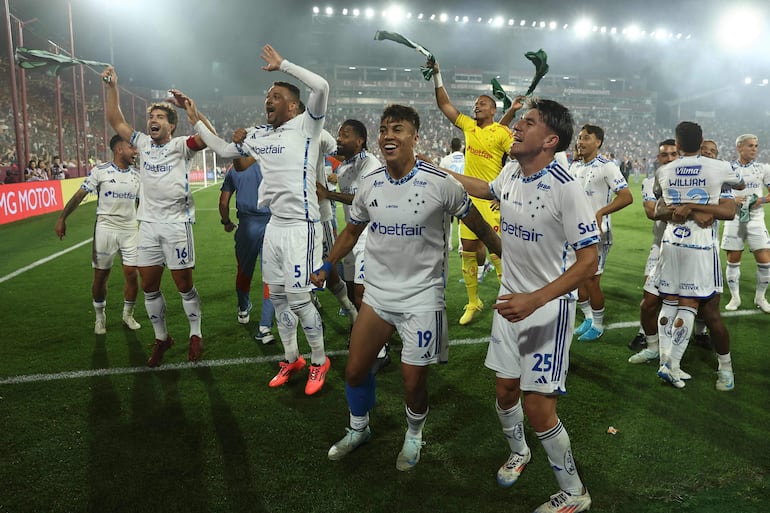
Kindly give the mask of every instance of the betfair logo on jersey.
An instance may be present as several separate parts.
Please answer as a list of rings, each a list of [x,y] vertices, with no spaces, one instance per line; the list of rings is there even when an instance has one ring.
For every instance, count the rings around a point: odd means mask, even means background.
[[[134,200],[138,197],[134,193],[128,192],[118,192],[108,191],[104,193],[104,197],[110,197],[114,199],[121,199]]]
[[[675,169],[675,174],[679,176],[688,176],[699,175],[701,170],[701,165],[692,165],[690,166],[677,166]]]
[[[534,228],[530,229],[526,228],[521,225],[508,223],[505,219],[501,219],[500,227],[500,231],[525,241],[529,241],[538,242],[543,235],[542,233],[537,232]]]
[[[417,236],[422,236],[425,227],[418,225],[411,226],[406,224],[389,225],[375,222],[370,224],[370,230],[375,233],[382,235],[387,235],[408,237]]]
[[[171,172],[174,166],[165,164],[152,164],[144,160],[143,164],[143,168],[147,171],[151,173],[166,173]]]
[[[286,147],[282,145],[276,145],[271,144],[264,146],[258,146],[252,147],[253,152],[260,155],[275,154],[282,154]]]
[[[677,226],[673,231],[674,236],[681,239],[689,237],[691,234],[691,230],[685,226]]]
[[[598,231],[598,227],[595,220],[589,225],[583,222],[578,223],[578,230],[580,235],[586,235],[584,234],[594,233]]]
[[[482,149],[478,149],[472,146],[467,146],[466,151],[476,156],[487,159],[494,159],[493,155],[486,151]]]

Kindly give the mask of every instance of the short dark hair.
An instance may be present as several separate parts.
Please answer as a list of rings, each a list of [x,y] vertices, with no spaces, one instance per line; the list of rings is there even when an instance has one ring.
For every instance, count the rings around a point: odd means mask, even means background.
[[[676,145],[676,141],[673,139],[670,138],[660,142],[658,145],[658,147],[663,146],[674,146]]]
[[[367,149],[367,130],[365,126],[361,121],[354,119],[347,119],[342,123],[341,127],[350,127],[355,134],[359,137],[363,139],[363,143],[362,147],[364,150]]]
[[[462,147],[462,141],[458,138],[456,137],[451,139],[450,145],[451,151],[455,152],[460,150]]]
[[[585,124],[581,127],[581,131],[584,130],[589,134],[594,135],[600,142],[600,147],[604,140],[604,131],[601,127],[594,125],[589,124]]]
[[[496,98],[492,95],[488,94],[482,94],[478,96],[480,97],[484,97],[489,98],[492,103],[493,106],[496,110],[497,106],[497,102]]]
[[[410,123],[415,127],[415,131],[419,133],[420,123],[419,115],[415,109],[409,106],[396,104],[391,104],[386,107],[381,117],[381,122],[382,122],[389,118],[394,121],[406,121]]]
[[[555,101],[535,97],[528,101],[528,108],[538,110],[543,121],[559,138],[559,142],[555,149],[555,153],[563,151],[569,148],[574,132],[574,123],[573,118],[569,110],[563,105]]]
[[[702,128],[696,123],[689,121],[683,121],[678,124],[675,130],[676,140],[683,152],[690,153],[698,152],[703,140]]]
[[[299,88],[295,85],[291,83],[282,81],[274,81],[273,86],[281,87],[285,88],[289,91],[291,96],[294,101],[300,102],[300,92]]]
[[[150,114],[154,110],[161,110],[165,112],[167,116],[169,123],[174,125],[174,130],[170,131],[173,133],[178,123],[178,118],[177,114],[176,109],[173,105],[167,102],[155,102],[150,105],[147,109],[147,113]]]
[[[116,145],[125,140],[119,135],[117,134],[110,139],[109,144],[110,150],[114,152]]]

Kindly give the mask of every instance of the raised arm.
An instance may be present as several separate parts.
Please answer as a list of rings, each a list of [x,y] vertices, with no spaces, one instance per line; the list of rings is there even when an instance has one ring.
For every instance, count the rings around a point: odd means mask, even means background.
[[[436,102],[439,108],[445,116],[450,122],[455,123],[460,113],[456,107],[451,102],[444,86],[442,77],[440,73],[438,61],[433,63],[433,78],[435,89]],[[430,65],[432,61],[428,61],[426,66]]]
[[[512,104],[500,120],[499,123],[505,126],[510,126],[511,122],[514,120],[516,112],[523,107],[526,96],[518,95],[514,99]]]
[[[237,158],[247,155],[241,150],[240,146],[233,143],[228,143],[219,137],[209,129],[207,124],[203,121],[202,117],[195,104],[191,99],[187,98],[185,105],[185,109],[188,115],[189,120],[200,137],[201,141],[221,157],[224,158]]]
[[[289,61],[283,58],[270,44],[263,46],[261,57],[267,64],[261,68],[267,71],[273,71],[280,70],[296,78],[310,88],[311,92],[306,104],[306,108],[311,117],[317,120],[323,118],[326,112],[329,93],[329,84],[323,77]]]
[[[113,67],[109,66],[100,74],[106,85],[107,92],[106,97],[106,108],[107,118],[114,131],[126,141],[130,140],[134,130],[127,122],[120,108],[119,102],[118,83],[118,77]]]
[[[189,97],[177,89],[170,89],[169,92],[171,95],[169,102],[180,108],[187,110],[187,103],[189,102],[195,105]],[[210,131],[215,134],[217,133],[206,116],[201,113],[196,107],[199,120],[203,122]],[[195,133],[194,138],[199,149],[205,148],[206,146],[199,135]]]

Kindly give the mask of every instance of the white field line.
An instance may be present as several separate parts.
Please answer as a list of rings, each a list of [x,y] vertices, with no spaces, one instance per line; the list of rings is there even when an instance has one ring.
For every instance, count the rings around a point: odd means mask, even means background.
[[[0,385],[11,385],[38,382],[43,382],[85,378],[101,376],[122,375],[169,371],[170,370],[185,370],[199,368],[209,368],[239,365],[270,363],[279,361],[283,359],[283,355],[213,360],[205,360],[195,363],[190,362],[170,364],[164,364],[160,367],[150,368],[145,366],[139,367],[108,368],[61,372],[57,373],[23,375],[0,378]],[[450,346],[471,345],[489,342],[489,337],[450,340]],[[606,330],[620,329],[637,327],[639,323],[635,321],[610,324],[605,327]],[[759,310],[742,310],[731,312],[724,312],[723,316],[728,317],[756,315]],[[328,356],[348,355],[348,350],[327,351]]]
[[[91,243],[93,237],[80,242],[68,248],[44,258],[36,261],[30,264],[4,276],[0,277],[0,283],[7,281],[23,273],[57,258],[84,245]],[[208,187],[201,187],[192,191],[195,193]],[[210,209],[199,209],[202,210],[218,210],[217,209]],[[214,184],[207,186],[210,187],[214,185]]]

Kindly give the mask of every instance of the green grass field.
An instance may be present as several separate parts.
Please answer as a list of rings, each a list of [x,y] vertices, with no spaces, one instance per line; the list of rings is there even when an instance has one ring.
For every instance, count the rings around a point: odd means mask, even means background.
[[[90,243],[58,255],[91,237],[95,205],[83,205],[68,219],[68,236],[60,242],[54,234],[55,213],[0,227],[0,341],[0,512],[441,512],[528,512],[559,489],[543,451],[532,430],[526,432],[534,457],[517,485],[509,489],[498,488],[494,475],[509,453],[494,410],[494,375],[482,365],[493,312],[488,308],[467,328],[456,324],[466,299],[455,251],[447,293],[451,340],[450,363],[430,370],[431,407],[421,461],[413,471],[401,474],[394,465],[406,429],[397,360],[378,377],[378,405],[372,413],[372,441],[345,459],[334,463],[325,457],[329,446],[343,435],[348,419],[343,380],[348,322],[329,293],[320,293],[332,366],[324,391],[313,397],[304,396],[305,373],[278,390],[266,386],[283,354],[280,345],[262,346],[252,339],[257,313],[248,327],[236,323],[233,238],[222,230],[216,208],[218,189],[214,186],[196,193],[197,208],[195,281],[203,301],[204,361],[196,366],[186,365],[187,322],[177,293],[167,272],[162,286],[168,303],[168,328],[179,343],[166,353],[164,366],[152,372],[144,366],[154,338],[140,298],[136,317],[144,326],[135,333],[121,327],[122,277],[117,267],[110,280],[107,336],[94,336],[91,300]],[[770,425],[767,316],[747,309],[725,319],[732,336],[736,389],[731,393],[716,392],[715,355],[693,345],[682,364],[694,377],[682,391],[660,383],[654,365],[629,365],[626,343],[635,335],[644,265],[651,238],[651,225],[636,203],[613,217],[616,241],[603,280],[608,330],[598,342],[573,344],[567,396],[560,400],[559,414],[569,432],[577,464],[593,498],[592,512],[765,512],[761,502],[769,489]],[[743,305],[752,305],[756,265],[745,254],[742,277]],[[497,281],[490,273],[480,288],[487,305],[494,301]],[[52,256],[49,260],[9,278],[12,273]]]

